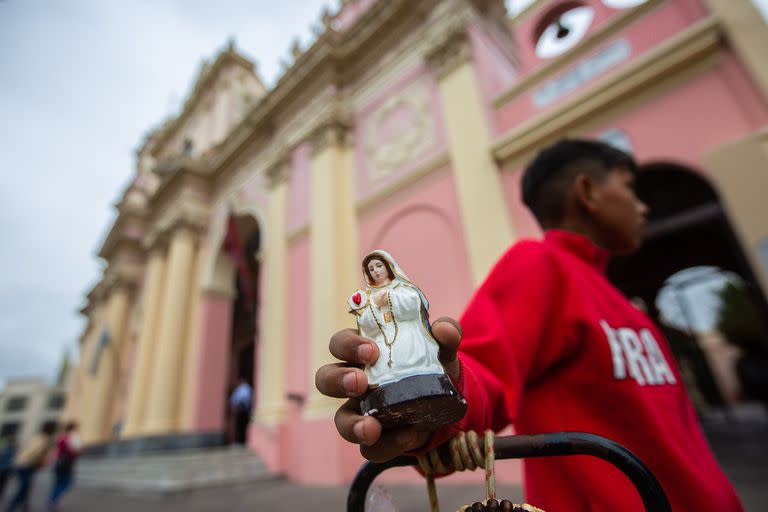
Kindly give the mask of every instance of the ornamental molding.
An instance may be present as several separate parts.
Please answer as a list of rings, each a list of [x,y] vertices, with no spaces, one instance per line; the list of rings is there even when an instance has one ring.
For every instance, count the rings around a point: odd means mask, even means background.
[[[423,155],[437,144],[435,124],[432,114],[432,106],[426,84],[421,81],[410,85],[393,96],[387,98],[366,120],[363,130],[363,140],[367,172],[371,183],[385,178],[409,162]],[[408,115],[405,126],[398,125],[387,129],[387,124],[397,122],[397,114]]]
[[[343,84],[352,83],[370,68],[370,63],[378,61],[393,46],[382,42],[393,38],[402,39],[406,30],[414,30],[424,24],[435,6],[439,6],[446,0],[388,0],[374,3],[355,23],[350,29],[339,32],[328,26],[311,46],[299,56],[295,62],[247,115],[244,120],[219,147],[217,154],[211,162],[217,172],[228,172],[227,168],[244,152],[249,152],[259,127],[269,123],[284,126],[286,121],[290,124],[293,120],[286,119],[285,112],[292,112],[296,119],[303,116],[302,105],[330,87],[338,91],[343,90]],[[466,0],[446,1],[446,3],[462,5]]]
[[[152,135],[153,142],[151,152],[155,155],[165,149],[167,145],[199,108],[205,110],[205,103],[216,89],[221,87],[217,82],[219,77],[223,75],[224,70],[231,66],[236,66],[245,72],[253,76],[260,85],[264,87],[256,71],[256,64],[234,50],[234,44],[231,40],[227,47],[218,54],[212,63],[204,60],[201,66],[201,70],[194,84],[192,93],[188,96],[178,116],[169,120],[155,132]]]
[[[312,150],[312,156],[314,157],[321,152],[333,146],[340,147],[352,145],[352,131],[349,124],[337,119],[333,119],[319,125],[309,137]]]
[[[194,160],[186,159],[180,161],[171,173],[164,177],[157,190],[149,202],[149,224],[157,224],[167,211],[187,207],[191,203],[202,203],[206,205],[210,202],[213,186],[213,177],[209,167],[200,159]]]
[[[206,233],[211,209],[207,198],[202,197],[189,187],[180,193],[177,201],[160,210],[156,211],[153,219],[142,241],[145,252],[160,248],[167,248],[168,241],[176,230],[189,230],[197,240]]]
[[[144,268],[143,264],[125,262],[117,265],[111,265],[106,269],[103,281],[104,285],[104,295],[106,299],[113,293],[119,290],[124,290],[131,295],[136,290],[143,275]]]
[[[102,274],[102,279],[87,293],[86,298],[87,302],[85,306],[80,311],[85,314],[92,312],[103,302],[106,296],[105,291],[106,286]]]
[[[538,148],[566,134],[572,134],[586,123],[617,109],[624,107],[629,99],[636,98],[639,93],[645,95],[658,94],[673,81],[710,68],[721,50],[722,32],[719,20],[714,15],[701,20],[630,62],[619,71],[609,75],[585,90],[568,98],[556,107],[546,111],[509,131],[494,141],[491,150],[496,161],[507,168],[518,168]]]
[[[598,27],[594,32],[589,34],[573,48],[558,58],[554,59],[523,77],[512,86],[492,101],[495,108],[500,108],[524,94],[535,86],[542,84],[559,72],[583,58],[602,44],[607,42],[630,25],[657,8],[665,4],[665,0],[647,0],[646,2],[619,14],[603,26]]]
[[[435,37],[431,46],[426,52],[425,59],[440,80],[446,77],[463,64],[470,61],[472,57],[471,51],[471,47],[465,21],[461,18],[456,18],[449,23],[444,33]]]
[[[141,215],[133,215],[119,214],[108,233],[98,252],[98,256],[108,261],[114,258],[117,253],[140,243],[142,237],[146,228],[146,211]]]
[[[162,255],[166,255],[169,247],[169,239],[168,232],[158,232],[156,231],[145,237],[142,241],[142,246],[146,253],[151,257],[154,253],[158,253]]]
[[[285,183],[289,181],[291,170],[291,161],[288,154],[283,153],[273,164],[268,167],[265,173],[266,183],[267,189],[272,189],[283,183]]]

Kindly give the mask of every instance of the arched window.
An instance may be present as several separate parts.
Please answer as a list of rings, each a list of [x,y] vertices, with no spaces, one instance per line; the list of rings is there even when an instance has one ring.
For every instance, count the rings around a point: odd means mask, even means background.
[[[583,39],[592,23],[595,13],[594,8],[580,1],[568,1],[557,5],[542,17],[534,31],[535,54],[540,58],[551,58],[562,54],[574,46]]]

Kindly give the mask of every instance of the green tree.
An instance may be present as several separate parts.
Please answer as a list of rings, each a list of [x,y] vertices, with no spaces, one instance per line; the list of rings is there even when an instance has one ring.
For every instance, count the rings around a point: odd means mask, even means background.
[[[733,282],[729,282],[718,292],[721,302],[717,324],[717,329],[725,335],[729,342],[741,348],[746,352],[762,352],[768,349],[768,338],[764,321],[761,317],[757,308],[742,286]]]

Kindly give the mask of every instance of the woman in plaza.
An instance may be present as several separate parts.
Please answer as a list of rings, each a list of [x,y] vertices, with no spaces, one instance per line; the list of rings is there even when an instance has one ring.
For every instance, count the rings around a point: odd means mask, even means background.
[[[56,449],[55,462],[53,468],[53,474],[54,478],[49,501],[49,510],[57,510],[58,503],[63,494],[71,488],[74,478],[75,462],[79,454],[81,447],[81,442],[77,432],[78,427],[76,422],[73,421],[66,424],[63,431],[58,437],[56,441]]]
[[[32,487],[34,476],[38,470],[45,465],[51,442],[56,426],[52,423],[45,423],[38,434],[24,444],[14,460],[14,467],[17,484],[16,491],[6,508],[6,512],[13,512],[18,508],[28,511],[28,502]]]

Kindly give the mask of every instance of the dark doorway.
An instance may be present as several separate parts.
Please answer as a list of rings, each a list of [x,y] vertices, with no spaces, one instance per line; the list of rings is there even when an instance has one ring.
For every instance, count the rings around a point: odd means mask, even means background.
[[[718,378],[719,373],[712,368],[713,355],[702,350],[702,336],[711,336],[707,329],[713,330],[718,318],[711,318],[707,328],[695,324],[691,310],[702,307],[701,301],[682,294],[671,293],[684,298],[677,301],[684,319],[682,324],[669,321],[659,308],[659,291],[676,292],[678,287],[703,282],[719,272],[723,276],[732,276],[743,285],[744,292],[757,311],[768,312],[762,292],[735,236],[715,190],[702,175],[685,167],[670,163],[654,163],[641,167],[637,180],[637,194],[650,208],[644,245],[639,252],[629,257],[617,258],[609,265],[608,276],[628,297],[642,299],[649,313],[664,330],[674,351],[690,393],[697,406],[723,406],[725,401]],[[718,315],[717,308],[711,308],[710,315]],[[734,375],[737,370],[735,361],[732,370]],[[768,316],[761,314],[763,324]]]
[[[233,302],[230,347],[229,373],[226,399],[227,403],[227,438],[229,442],[244,442],[243,428],[247,427],[247,422],[250,417],[250,408],[245,416],[242,405],[235,403],[242,401],[242,390],[235,391],[241,383],[249,384],[251,396],[255,397],[256,380],[255,361],[256,345],[258,341],[259,282],[260,272],[259,256],[260,246],[260,231],[256,222],[251,215],[230,219],[225,248],[235,267],[234,281],[235,297]]]

